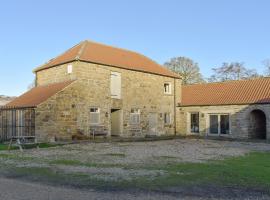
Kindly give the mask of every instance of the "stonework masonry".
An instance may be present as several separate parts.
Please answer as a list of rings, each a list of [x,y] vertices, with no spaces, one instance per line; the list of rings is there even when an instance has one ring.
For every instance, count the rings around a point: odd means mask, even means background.
[[[230,134],[224,135],[224,137],[237,138],[248,138],[253,134],[250,119],[251,112],[255,110],[260,110],[264,112],[266,116],[266,125],[267,139],[270,139],[270,104],[242,105],[227,105],[205,106],[185,106],[179,107],[178,104],[181,98],[181,80],[169,77],[114,67],[97,64],[78,61],[73,62],[61,65],[37,72],[36,77],[37,86],[72,80],[75,81],[67,87],[41,104],[36,109],[36,135],[42,140],[51,140],[51,138],[69,140],[74,135],[78,134],[89,135],[90,129],[90,108],[95,107],[100,108],[100,125],[104,126],[106,131],[111,135],[111,125],[112,121],[111,114],[111,110],[121,110],[121,116],[119,136],[124,137],[143,137],[147,135],[153,135],[157,136],[168,135],[194,135],[190,129],[190,113],[199,113],[199,136],[205,136],[209,135],[209,114],[228,114],[230,117]],[[111,98],[110,87],[110,80],[111,72],[117,72],[121,74],[121,99]],[[130,121],[130,114],[132,109],[140,109],[140,123],[137,128],[141,130],[140,132],[134,132]],[[164,94],[164,83],[171,83],[172,94]],[[149,116],[154,115],[157,119],[155,130],[150,125],[150,121]],[[171,117],[171,123],[167,125],[163,122],[165,113],[170,113]],[[72,73],[67,74],[67,65],[72,65]]]
[[[50,140],[51,138],[62,139],[70,139],[72,135],[80,133],[85,135],[89,135],[90,123],[90,107],[96,107],[100,108],[100,123],[103,125],[110,135],[111,131],[111,109],[118,109],[122,111],[121,131],[118,135],[123,137],[138,136],[144,136],[151,133],[149,129],[149,116],[151,113],[157,115],[157,125],[154,134],[158,136],[163,135],[174,135],[176,130],[175,123],[175,114],[176,106],[181,94],[181,80],[169,77],[124,69],[79,61],[76,61],[71,63],[58,66],[37,72],[36,77],[37,86],[44,85],[71,80],[75,81],[66,88],[39,105],[36,109],[36,134],[40,140]],[[111,72],[116,72],[121,73],[121,99],[117,99],[111,98],[110,87],[110,80]],[[135,108],[140,110],[140,123],[141,133],[132,133],[130,126],[130,111]],[[172,94],[164,94],[164,83],[171,83]],[[171,117],[171,123],[167,125],[164,124],[164,113],[170,113]],[[67,65],[72,65],[72,73],[67,74]]]
[[[252,133],[252,129],[250,121],[250,115],[252,111],[256,110],[260,110],[264,112],[266,117],[266,127],[267,139],[270,139],[270,104],[257,104],[255,105],[231,105],[209,106],[196,106],[178,107],[177,110],[177,121],[176,119],[177,125],[177,133],[181,135],[195,135],[190,130],[190,114],[199,112],[199,136],[207,136],[209,132],[209,114],[230,114],[230,123],[231,133],[227,135],[222,135],[226,137],[237,138],[249,138]]]

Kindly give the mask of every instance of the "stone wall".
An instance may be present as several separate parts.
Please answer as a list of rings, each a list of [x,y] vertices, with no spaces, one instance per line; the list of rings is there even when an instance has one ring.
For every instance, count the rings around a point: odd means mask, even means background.
[[[190,130],[190,113],[199,112],[199,125],[200,129],[199,131],[199,135],[204,136],[208,134],[209,130],[209,114],[229,114],[230,118],[231,134],[223,136],[227,137],[236,138],[248,138],[252,134],[251,131],[250,114],[252,111],[257,109],[262,111],[265,113],[266,117],[267,138],[270,139],[270,105],[266,104],[260,104],[256,105],[233,105],[211,106],[199,106],[177,107],[177,134],[182,135],[193,135]]]
[[[76,79],[76,74],[73,73],[69,74],[67,72],[67,66],[70,64],[77,63],[75,62],[70,62],[72,63],[64,64],[43,70],[36,73],[36,82],[37,86],[44,85],[46,85],[54,83],[62,82]]]
[[[42,139],[47,139],[53,136],[61,138],[69,138],[74,134],[79,132],[88,135],[90,126],[89,122],[90,108],[95,107],[100,108],[101,114],[101,125],[105,126],[110,134],[111,128],[111,121],[110,117],[111,109],[121,109],[123,114],[122,129],[120,136],[124,137],[135,136],[144,136],[150,133],[149,128],[149,113],[156,113],[158,117],[158,125],[154,135],[173,135],[175,132],[175,112],[176,104],[180,98],[181,92],[181,81],[178,79],[157,75],[135,71],[89,63],[76,61],[72,63],[73,69],[73,74],[67,74],[67,64],[41,71],[37,73],[37,85],[45,85],[57,82],[62,82],[68,80],[76,80],[75,82],[42,104],[37,109],[37,133]],[[117,72],[121,73],[122,85],[121,91],[122,95],[120,100],[111,98],[110,89],[110,80],[111,72]],[[141,119],[140,127],[142,130],[141,134],[135,133],[131,131],[130,120],[130,113],[132,108],[140,109],[141,113],[140,119]],[[172,94],[168,95],[164,94],[164,83],[169,81],[172,85]],[[171,113],[172,123],[169,125],[164,125],[164,113]]]

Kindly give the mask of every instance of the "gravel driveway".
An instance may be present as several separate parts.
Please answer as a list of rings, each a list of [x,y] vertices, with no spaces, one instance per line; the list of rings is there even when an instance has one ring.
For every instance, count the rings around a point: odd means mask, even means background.
[[[264,143],[241,142],[197,139],[177,139],[173,140],[169,140],[149,142],[97,143],[88,143],[76,144],[54,147],[46,149],[36,149],[26,150],[22,153],[19,151],[0,151],[0,192],[0,199],[38,199],[42,200],[81,199],[179,199],[179,195],[183,196],[187,199],[201,199],[209,194],[204,191],[210,191],[216,194],[212,199],[219,199],[215,189],[209,188],[199,188],[184,190],[177,188],[177,193],[163,193],[140,191],[133,192],[121,191],[109,191],[83,190],[79,187],[76,187],[76,182],[74,178],[78,177],[89,183],[100,184],[124,182],[147,177],[147,180],[154,180],[158,177],[166,177],[168,171],[152,166],[164,166],[174,163],[202,163],[212,160],[220,160],[234,156],[241,156],[254,151],[270,151],[270,144]],[[227,190],[223,188],[218,192],[224,190],[225,196],[230,193],[229,197],[241,197],[246,200],[245,196],[236,196],[243,193],[254,199],[269,199],[259,192],[247,190],[239,191],[239,188]],[[56,187],[46,186],[47,180],[43,182],[41,180],[48,176],[52,178],[51,182],[60,181]],[[25,180],[35,181],[37,184],[22,182],[19,180],[6,179],[1,177],[21,178],[22,174]],[[65,183],[64,187],[58,187],[62,185],[61,178]],[[71,186],[66,184],[71,182],[73,188],[67,188]],[[12,177],[13,171],[18,173]],[[7,176],[4,171],[9,171]],[[32,176],[29,180],[27,176]],[[190,193],[185,194],[186,190]],[[90,175],[91,179],[87,179]]]

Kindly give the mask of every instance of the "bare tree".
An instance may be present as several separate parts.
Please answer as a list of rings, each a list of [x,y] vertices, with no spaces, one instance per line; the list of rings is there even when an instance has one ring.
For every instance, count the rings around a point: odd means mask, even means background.
[[[28,85],[27,90],[29,90],[33,89],[36,85],[35,80],[34,80]]]
[[[230,80],[237,80],[248,79],[252,79],[260,77],[260,76],[255,69],[249,69],[244,66],[244,63],[234,62],[230,63],[223,63],[221,67],[213,68],[212,69],[214,73],[208,80],[210,82],[222,82]]]
[[[263,65],[265,66],[265,73],[264,71],[265,75],[266,76],[270,76],[270,59],[267,59],[263,61]]]
[[[200,83],[205,82],[199,68],[198,63],[195,63],[192,59],[185,57],[177,57],[173,58],[164,64],[164,66],[178,74],[182,77],[183,84],[189,84]]]

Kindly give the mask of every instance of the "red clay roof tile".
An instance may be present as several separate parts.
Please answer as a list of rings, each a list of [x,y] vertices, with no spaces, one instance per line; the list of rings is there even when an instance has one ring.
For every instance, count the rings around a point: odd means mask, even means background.
[[[34,88],[20,96],[15,99],[6,105],[6,107],[35,107],[37,106],[58,92],[62,90],[73,82],[74,81],[67,81],[69,82],[65,82],[52,84],[45,86],[39,86]]]
[[[84,41],[73,47],[67,51],[63,54],[51,60],[47,63],[40,67],[39,67],[33,71],[36,72],[56,66],[65,63],[77,60],[101,64],[111,66],[132,70],[150,73],[171,77],[179,78],[178,75],[163,67],[152,60],[138,53],[123,49],[105,45],[93,42],[88,41]]]
[[[230,81],[222,83],[215,83],[201,84],[187,85],[182,87],[182,100],[180,105],[185,106],[190,106],[213,105],[218,105],[249,104],[270,103],[270,78],[260,78],[262,79],[246,80],[234,81]]]

